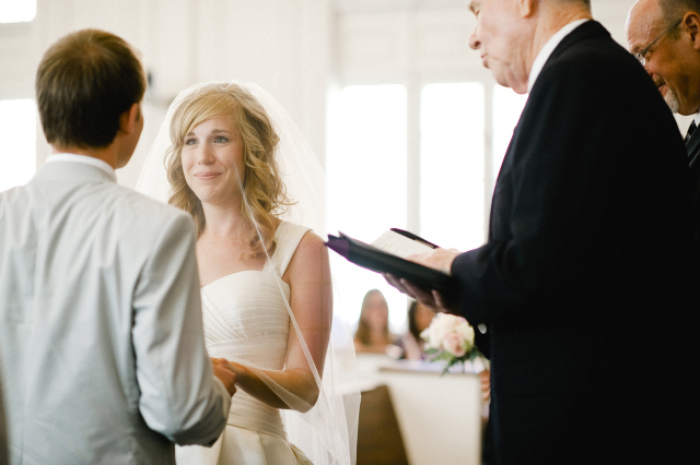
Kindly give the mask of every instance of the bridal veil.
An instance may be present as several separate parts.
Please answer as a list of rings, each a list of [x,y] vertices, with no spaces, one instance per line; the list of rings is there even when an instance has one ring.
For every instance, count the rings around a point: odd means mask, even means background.
[[[264,371],[252,367],[260,378],[290,409],[281,410],[283,423],[289,441],[301,449],[315,465],[351,465],[355,463],[360,396],[356,378],[354,346],[349,327],[341,316],[333,314],[329,345],[321,375],[314,363],[289,303],[285,300],[290,319],[290,332],[294,331],[301,342],[303,350],[319,391],[318,399],[313,407],[265,375]],[[204,91],[236,85],[254,97],[264,108],[279,139],[275,152],[280,176],[286,187],[287,196],[293,204],[277,214],[280,219],[310,227],[321,237],[325,237],[325,173],[306,139],[291,118],[271,95],[256,85],[231,82],[211,82],[195,85],[181,92],[172,103],[153,145],[145,161],[136,187],[138,191],[166,203],[172,194],[165,167],[166,153],[172,144],[170,129],[173,116],[180,105]],[[283,293],[281,276],[277,276],[279,283],[279,292]],[[259,237],[263,243],[259,227],[255,224]],[[260,345],[259,350],[264,351],[267,347]]]

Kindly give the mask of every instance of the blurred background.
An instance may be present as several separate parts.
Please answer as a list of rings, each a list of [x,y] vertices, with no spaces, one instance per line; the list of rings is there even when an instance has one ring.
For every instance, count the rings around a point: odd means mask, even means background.
[[[390,227],[406,228],[440,245],[465,250],[477,247],[485,240],[491,195],[501,162],[526,97],[496,85],[467,43],[476,21],[463,0],[0,0],[0,191],[26,182],[49,154],[38,120],[34,99],[34,73],[44,51],[53,41],[72,31],[87,27],[101,28],[122,36],[139,50],[151,81],[144,103],[145,129],[130,165],[117,172],[120,184],[133,186],[170,101],[181,90],[194,83],[210,80],[233,80],[258,83],[280,101],[307,136],[327,174],[327,232],[341,231],[369,243]],[[407,300],[379,277],[333,256],[335,277],[339,285],[336,310],[356,326],[363,298],[369,289],[379,289],[387,301],[390,333],[398,334],[407,331]],[[594,14],[623,46],[625,17],[634,0],[592,0]],[[689,119],[678,121],[685,131]]]

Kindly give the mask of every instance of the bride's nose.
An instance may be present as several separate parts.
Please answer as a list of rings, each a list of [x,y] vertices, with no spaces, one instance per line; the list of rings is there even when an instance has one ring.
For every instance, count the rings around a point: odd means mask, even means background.
[[[214,162],[214,158],[210,144],[202,144],[199,148],[197,155],[197,161],[199,164],[208,165],[212,164]]]

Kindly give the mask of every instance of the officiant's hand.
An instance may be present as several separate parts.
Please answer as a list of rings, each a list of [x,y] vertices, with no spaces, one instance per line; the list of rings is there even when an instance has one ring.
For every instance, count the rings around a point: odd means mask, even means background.
[[[440,311],[453,313],[457,310],[456,306],[456,302],[448,302],[441,293],[434,290],[432,292],[423,289],[409,282],[404,279],[400,279],[393,275],[384,273],[383,275],[389,284],[395,287],[401,292],[410,296],[427,306],[435,308]],[[449,249],[437,248],[428,253],[409,256],[408,260],[436,269],[445,273],[450,274],[453,260],[462,252],[455,249]]]
[[[447,274],[451,274],[451,269],[454,259],[462,253],[455,249],[436,248],[431,251],[421,254],[412,255],[406,258],[409,260],[443,272]]]
[[[224,385],[231,396],[235,395],[236,389],[235,385],[236,377],[233,367],[225,358],[215,358],[211,358],[214,374]]]
[[[440,312],[454,313],[455,311],[452,304],[446,302],[446,300],[442,294],[435,290],[429,291],[419,287],[403,279],[387,273],[382,273],[387,282],[401,292],[417,300],[423,304]]]

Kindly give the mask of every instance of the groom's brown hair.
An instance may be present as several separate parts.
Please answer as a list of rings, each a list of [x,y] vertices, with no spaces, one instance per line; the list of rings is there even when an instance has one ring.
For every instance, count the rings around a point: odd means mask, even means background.
[[[42,125],[47,141],[52,145],[64,148],[76,147],[83,148],[101,148],[109,146],[117,134],[120,116],[142,100],[146,87],[146,79],[142,66],[133,49],[128,43],[116,35],[96,29],[85,29],[65,36],[50,47],[45,54],[38,68],[36,79],[36,94]]]

